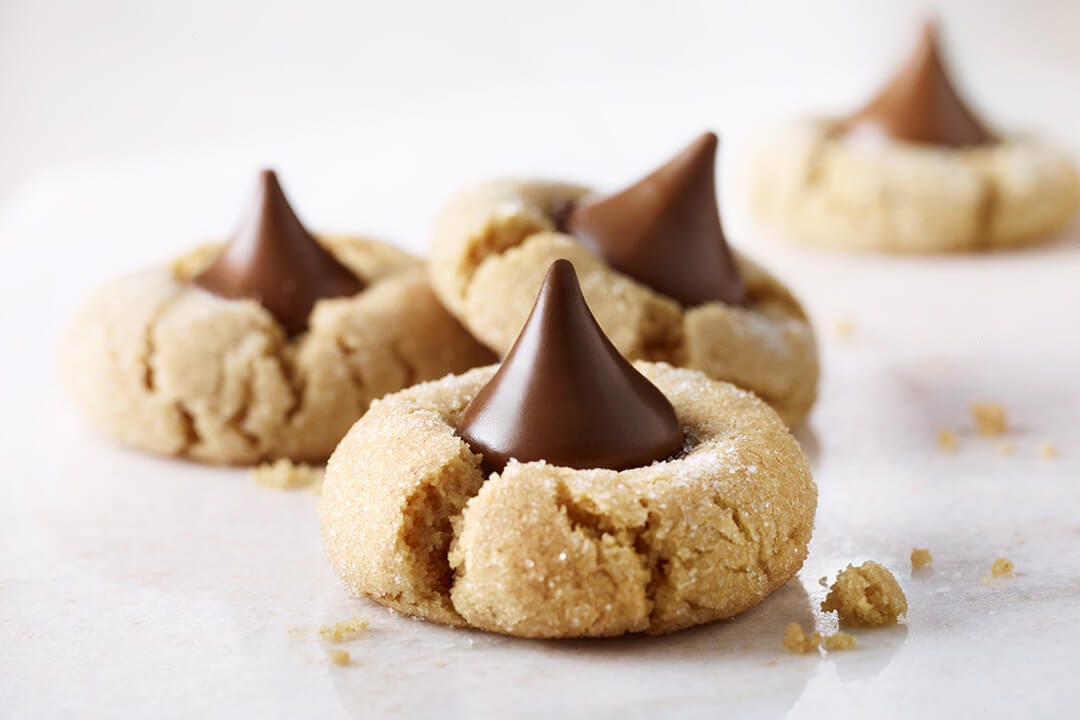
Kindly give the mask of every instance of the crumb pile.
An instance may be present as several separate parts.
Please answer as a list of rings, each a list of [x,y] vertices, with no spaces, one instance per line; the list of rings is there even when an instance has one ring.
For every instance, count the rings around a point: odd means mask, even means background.
[[[954,452],[958,447],[957,437],[954,431],[949,428],[940,428],[937,433],[937,440],[939,448],[945,452]]]
[[[933,563],[933,558],[929,550],[922,548],[913,548],[910,554],[910,561],[913,569],[917,570]]]
[[[324,473],[323,468],[300,463],[295,463],[287,459],[280,459],[276,462],[259,465],[251,470],[256,483],[261,486],[278,490],[294,490],[310,488],[314,488],[321,484]]]
[[[340,649],[335,648],[328,651],[328,655],[332,663],[337,666],[348,666],[351,662],[351,657],[348,652]]]
[[[976,403],[971,406],[971,410],[976,429],[980,435],[993,437],[1006,434],[1008,430],[1006,410],[1001,403]]]
[[[369,620],[355,616],[332,625],[323,625],[319,630],[319,636],[325,643],[345,643],[355,639],[369,628]],[[351,664],[351,656],[349,652],[339,648],[331,648],[326,651],[330,661],[337,666],[347,666]]]
[[[869,627],[895,624],[900,616],[908,611],[907,601],[902,589],[890,571],[876,562],[868,561],[857,567],[850,565],[838,575],[821,607],[825,612],[836,611],[841,622],[851,625]]]
[[[1003,557],[999,557],[992,562],[991,569],[991,574],[995,577],[999,577],[1012,574],[1014,570],[1014,563],[1010,560]]]
[[[819,631],[807,636],[799,623],[793,622],[787,625],[785,629],[785,636],[782,642],[783,647],[793,653],[800,654],[807,654],[816,650],[820,647],[824,647],[828,651],[842,651],[854,649],[857,643],[855,637],[847,632],[839,631],[833,635],[823,636]]]
[[[320,628],[319,635],[324,641],[338,643],[350,641],[356,638],[369,627],[369,621],[355,616],[346,620],[333,625],[325,625]]]

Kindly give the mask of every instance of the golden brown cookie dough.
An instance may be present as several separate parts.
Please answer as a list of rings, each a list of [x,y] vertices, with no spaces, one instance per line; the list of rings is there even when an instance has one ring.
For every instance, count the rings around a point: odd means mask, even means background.
[[[850,625],[870,627],[895,624],[899,616],[907,613],[907,601],[902,589],[890,571],[876,562],[868,561],[857,567],[850,565],[839,574],[821,606],[824,612],[837,612],[840,621]]]
[[[913,570],[918,570],[933,563],[933,558],[929,549],[921,548],[913,548],[910,553],[910,562]]]
[[[789,651],[796,654],[808,654],[817,650],[823,641],[820,632],[815,632],[808,636],[798,622],[790,622],[785,629],[785,635],[782,641],[783,647]]]
[[[287,459],[279,459],[273,462],[265,463],[252,468],[252,474],[257,484],[270,489],[290,491],[304,489],[315,491],[320,488],[324,474],[324,468],[303,463],[294,463]]]
[[[735,615],[754,605],[793,576],[805,558],[816,506],[816,489],[799,446],[774,412],[752,394],[694,371],[638,361],[634,366],[663,392],[675,408],[688,439],[681,456],[630,470],[582,470],[511,460],[502,473],[482,474],[480,457],[454,432],[460,414],[497,368],[489,367],[419,385],[376,401],[344,439],[329,461],[320,509],[323,536],[332,565],[351,590],[401,612],[434,621],[526,637],[612,636],[630,632],[662,633]]]
[[[799,303],[784,286],[753,262],[736,252],[736,261],[749,293],[745,308],[716,302],[687,308],[618,272],[570,236],[558,231],[558,219],[568,205],[586,194],[586,188],[566,184],[498,180],[467,189],[452,200],[436,221],[429,270],[433,286],[442,301],[480,340],[499,353],[505,353],[513,343],[528,314],[549,265],[558,257],[573,261],[590,308],[611,342],[628,358],[665,362],[702,371],[714,379],[729,381],[755,392],[769,403],[788,424],[795,424],[807,414],[815,400],[819,368],[813,330]]]
[[[991,566],[991,573],[994,577],[998,577],[1012,574],[1014,570],[1014,563],[1007,558],[999,557],[994,560]]]
[[[280,458],[317,462],[325,460],[343,435],[373,399],[406,386],[491,361],[492,356],[443,309],[429,287],[422,262],[391,246],[364,238],[323,237],[318,240],[367,284],[364,290],[354,296],[322,300],[313,309],[308,332],[289,338],[274,317],[254,300],[225,300],[187,282],[220,251],[220,244],[197,249],[177,259],[172,266],[139,271],[100,287],[79,310],[62,341],[60,360],[62,376],[76,402],[94,427],[123,443],[153,452],[215,463],[250,464]]]
[[[1080,206],[1080,182],[1074,164],[1061,152],[1031,138],[1013,137],[995,144],[953,148],[894,141],[860,143],[833,133],[834,120],[809,120],[781,128],[761,140],[748,169],[749,202],[755,217],[782,233],[807,244],[840,249],[894,253],[941,253],[998,249],[1036,242],[1067,226]]]
[[[971,411],[977,432],[984,436],[999,436],[1007,434],[1008,430],[1007,413],[1005,407],[1001,403],[984,402],[972,404]]]
[[[324,625],[320,628],[319,633],[320,638],[326,642],[339,643],[348,642],[357,638],[364,632],[368,630],[370,623],[367,619],[356,617],[355,616],[348,619],[332,625]]]

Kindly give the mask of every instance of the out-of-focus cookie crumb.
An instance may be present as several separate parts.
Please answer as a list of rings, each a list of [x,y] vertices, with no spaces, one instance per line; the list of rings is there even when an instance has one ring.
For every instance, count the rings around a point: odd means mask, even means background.
[[[848,633],[839,630],[836,634],[823,637],[823,646],[828,651],[842,651],[854,649],[857,643],[854,636]]]
[[[823,576],[819,578],[818,583],[821,587],[828,587],[828,578],[827,576]]]
[[[351,655],[346,651],[334,648],[328,651],[329,658],[334,665],[339,666],[348,666],[351,662]]]
[[[940,428],[937,432],[937,441],[939,449],[945,452],[955,452],[958,444],[955,432],[949,428]]]
[[[992,562],[991,569],[991,574],[995,577],[999,577],[1012,574],[1014,570],[1014,563],[1010,560],[1003,557],[999,557]]]
[[[320,628],[319,635],[324,641],[337,643],[350,641],[356,638],[369,627],[369,620],[357,617],[353,617],[333,625],[325,625]]]
[[[1045,459],[1050,459],[1058,457],[1060,454],[1056,446],[1049,442],[1045,442],[1040,445],[1039,452],[1040,456]]]
[[[252,469],[253,476],[257,484],[273,489],[284,490],[312,489],[321,485],[324,472],[323,468],[302,464],[298,464],[286,459],[280,459],[273,463],[262,464]]]
[[[782,642],[783,646],[792,653],[801,654],[811,653],[823,646],[827,651],[841,651],[853,649],[856,645],[855,637],[848,633],[841,631],[829,636],[823,636],[818,631],[807,636],[799,623],[793,622],[786,625],[785,636]]]
[[[910,561],[913,569],[917,570],[930,564],[933,562],[932,554],[929,549],[921,548],[913,548],[910,554]]]
[[[1001,444],[998,449],[1000,454],[1004,456],[1013,456],[1015,453],[1015,445],[1012,441],[1008,441]]]
[[[984,436],[1000,436],[1008,432],[1007,421],[1007,414],[1004,406],[999,403],[987,402],[972,404],[971,409],[977,432]]]
[[[783,647],[793,653],[800,654],[806,654],[812,652],[818,648],[821,643],[821,633],[815,632],[811,635],[806,635],[799,623],[793,622],[787,625],[785,631],[785,636],[782,642]]]
[[[868,627],[895,624],[899,616],[907,612],[907,601],[902,589],[890,571],[876,562],[868,561],[857,567],[850,565],[840,572],[821,606],[823,612],[836,611],[841,622],[852,625]]]
[[[853,323],[848,320],[837,320],[834,326],[834,332],[836,336],[841,339],[848,339],[853,336],[855,329]]]

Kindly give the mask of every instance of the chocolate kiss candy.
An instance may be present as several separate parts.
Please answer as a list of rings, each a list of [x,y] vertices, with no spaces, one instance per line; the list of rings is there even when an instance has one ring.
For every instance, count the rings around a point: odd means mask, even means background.
[[[894,138],[908,142],[960,147],[993,143],[997,140],[966,105],[950,81],[941,56],[936,28],[932,22],[926,22],[923,27],[919,43],[914,53],[900,70],[867,105],[841,123],[841,130],[850,132],[860,127],[870,126]]]
[[[617,352],[589,311],[572,264],[564,259],[552,263],[526,325],[496,374],[466,408],[458,423],[458,433],[483,459],[488,471],[501,471],[511,457],[523,462],[540,460],[564,467],[623,469],[641,466],[673,456],[683,447],[681,424],[666,397]]]
[[[325,298],[354,295],[365,287],[360,279],[322,247],[304,228],[290,206],[273,171],[265,170],[260,173],[253,211],[221,254],[204,270],[192,279],[193,283],[219,296],[232,299],[247,298],[256,300],[278,319],[291,336],[307,330],[309,316],[316,301]]]
[[[585,197],[570,208],[562,227],[607,261],[614,268],[688,307],[716,301],[736,305],[745,303],[745,287],[725,238],[720,219],[715,187],[715,163],[718,139],[712,132],[704,134],[671,160],[637,183],[614,195]]]

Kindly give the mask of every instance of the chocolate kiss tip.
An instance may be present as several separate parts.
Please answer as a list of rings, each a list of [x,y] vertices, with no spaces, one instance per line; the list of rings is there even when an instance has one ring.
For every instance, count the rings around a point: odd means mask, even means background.
[[[953,147],[975,146],[993,143],[998,140],[966,104],[950,80],[939,46],[938,22],[930,17],[923,21],[917,47],[904,65],[864,107],[840,123],[839,130],[849,132],[868,126],[891,137],[908,142]]]
[[[457,425],[458,434],[483,458],[486,470],[500,472],[512,457],[524,462],[544,460],[554,465],[583,469],[591,468],[628,469],[671,457],[681,449],[683,442],[681,424],[665,395],[616,351],[589,310],[571,262],[557,259],[550,267],[531,313],[519,337],[494,376],[466,408]]]
[[[672,159],[637,183],[614,195],[584,198],[571,208],[563,224],[565,230],[606,260],[612,267],[688,307],[716,301],[740,306],[746,299],[746,290],[723,232],[716,195],[715,168],[718,140],[716,133],[705,132]]]
[[[248,298],[260,302],[282,325],[291,336],[307,330],[310,313],[318,300],[355,294],[363,289],[363,283],[310,235],[294,213],[273,170],[265,169],[259,172],[255,198],[251,212],[222,253],[204,270],[192,279],[193,283],[219,296],[232,299]]]

